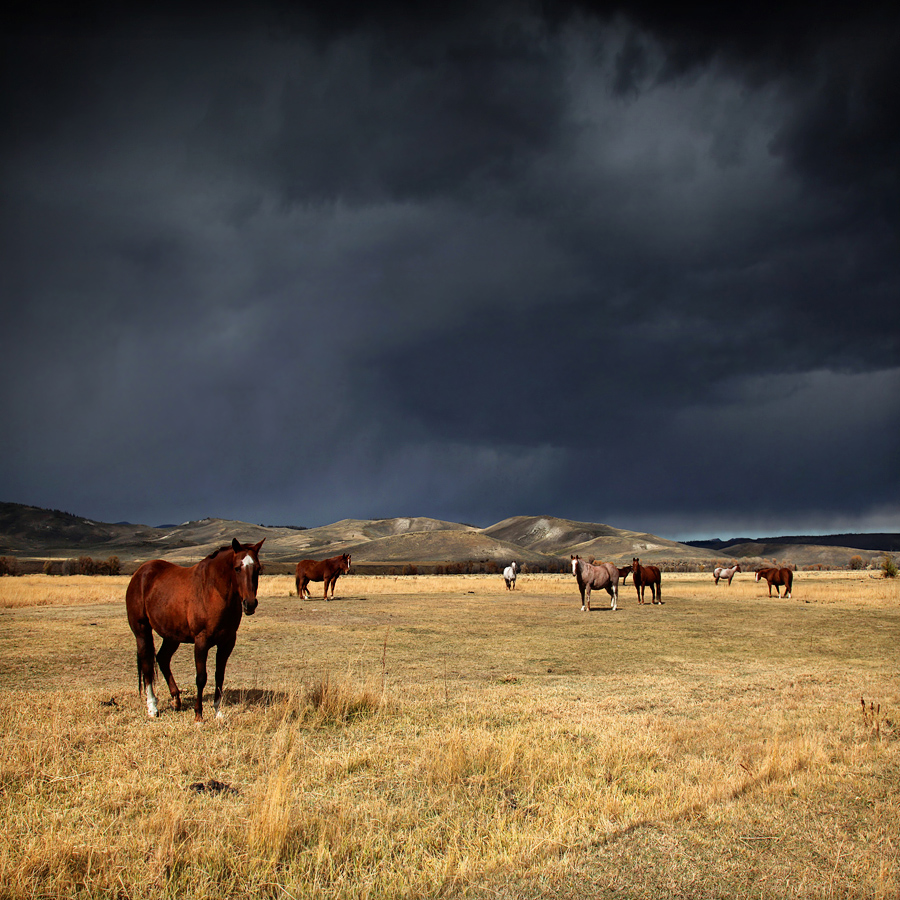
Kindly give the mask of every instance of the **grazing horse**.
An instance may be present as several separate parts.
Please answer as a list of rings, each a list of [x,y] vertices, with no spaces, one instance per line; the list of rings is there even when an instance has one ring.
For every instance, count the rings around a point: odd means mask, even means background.
[[[793,573],[791,569],[783,567],[781,568],[762,568],[756,571],[755,581],[758,582],[762,579],[766,580],[768,584],[769,590],[768,596],[771,597],[771,592],[773,585],[776,587],[777,596],[781,598],[780,587],[785,586],[785,598],[790,599],[792,594],[792,589]]]
[[[651,590],[652,604],[663,604],[661,597],[661,570],[655,566],[641,566],[639,558],[633,558],[632,565],[633,582],[637,592],[639,604],[644,604],[644,591],[648,585]]]
[[[571,557],[572,571],[576,578],[582,599],[582,611],[590,610],[590,597],[592,589],[605,589],[611,597],[611,609],[615,611],[617,606],[619,572],[616,566],[610,563],[591,564],[581,559],[576,554]]]
[[[517,572],[517,564],[514,560],[511,565],[505,568],[503,572],[504,581],[508,590],[515,588]]]
[[[350,554],[346,553],[339,556],[320,561],[312,560],[303,560],[297,564],[295,581],[298,597],[309,599],[308,585],[310,581],[324,581],[324,600],[329,600],[328,593],[330,585],[331,591],[331,599],[333,599],[335,586],[338,577],[349,572],[351,559]]]
[[[617,567],[622,586],[624,586],[627,579],[628,575],[632,574],[633,565],[629,565],[621,567]]]
[[[717,567],[713,571],[714,582],[717,586],[720,580],[727,580],[727,584],[730,585],[736,572],[741,572],[740,564],[737,564],[729,568]]]
[[[231,546],[220,548],[192,567],[183,567],[158,559],[146,562],[139,567],[130,580],[126,593],[127,618],[136,640],[139,690],[145,689],[148,713],[152,718],[158,715],[157,699],[154,691],[155,661],[168,685],[176,711],[181,709],[180,691],[171,672],[171,658],[181,643],[193,643],[196,672],[195,722],[202,722],[202,697],[207,678],[207,658],[210,647],[216,646],[214,706],[217,718],[223,717],[220,708],[226,664],[234,645],[243,613],[252,616],[257,606],[258,577],[262,569],[258,555],[264,539],[254,545],[242,544],[233,538]],[[162,639],[160,650],[155,652],[153,635],[154,630]]]

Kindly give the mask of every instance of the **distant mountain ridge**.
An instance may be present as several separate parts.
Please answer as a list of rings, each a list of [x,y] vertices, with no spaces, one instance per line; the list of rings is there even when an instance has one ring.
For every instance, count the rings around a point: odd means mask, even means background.
[[[746,538],[742,537],[725,540],[718,539],[687,541],[681,542],[689,546],[722,552],[735,546],[766,545],[811,545],[835,547],[848,547],[875,552],[900,552],[900,533],[845,533],[828,535],[793,535],[756,538]]]
[[[86,555],[101,559],[116,555],[127,566],[150,558],[163,558],[190,565],[235,537],[244,542],[265,539],[264,562],[284,572],[302,558],[323,558],[350,552],[355,563],[378,565],[460,563],[475,560],[541,566],[557,565],[572,554],[624,564],[639,556],[643,562],[774,558],[798,565],[846,565],[855,553],[889,552],[900,543],[898,535],[858,535],[849,537],[870,539],[846,547],[840,544],[841,535],[824,538],[775,538],[764,541],[734,541],[678,542],[650,534],[548,516],[514,516],[485,528],[422,517],[401,517],[369,520],[345,519],[322,527],[270,526],[213,518],[160,527],[122,523],[113,524],[97,522],[62,511],[0,502],[0,554],[35,561]]]

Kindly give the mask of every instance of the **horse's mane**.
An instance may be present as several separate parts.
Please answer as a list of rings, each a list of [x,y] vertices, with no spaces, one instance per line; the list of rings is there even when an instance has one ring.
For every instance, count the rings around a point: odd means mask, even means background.
[[[213,551],[203,559],[210,560],[214,558],[219,554],[227,551],[231,551],[232,549],[231,545],[227,545],[217,549]]]

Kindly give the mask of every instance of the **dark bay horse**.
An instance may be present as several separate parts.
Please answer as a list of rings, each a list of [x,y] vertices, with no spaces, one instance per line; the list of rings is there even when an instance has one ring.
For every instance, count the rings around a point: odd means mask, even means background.
[[[349,572],[351,559],[351,555],[346,553],[339,556],[320,561],[312,560],[303,560],[297,564],[295,581],[298,598],[309,599],[308,585],[310,581],[324,581],[324,600],[328,600],[329,585],[331,589],[331,599],[334,598],[335,583],[340,575]]]
[[[633,566],[631,565],[621,567],[617,567],[622,586],[624,586],[627,580],[628,575],[632,574]]]
[[[791,569],[783,567],[781,568],[762,568],[756,571],[755,581],[758,582],[762,579],[767,580],[769,591],[768,596],[771,597],[771,592],[773,585],[776,587],[777,596],[781,598],[780,587],[785,586],[785,598],[790,599],[792,594],[792,589],[793,573]]]
[[[716,567],[713,572],[714,582],[716,586],[720,580],[726,580],[729,587],[736,572],[741,572],[740,564],[736,564],[730,568],[720,567]]]
[[[181,710],[180,692],[171,671],[171,659],[180,644],[193,642],[196,672],[195,721],[202,722],[202,697],[207,678],[207,658],[210,647],[216,646],[214,707],[218,718],[222,717],[220,706],[226,665],[234,644],[243,613],[252,616],[257,606],[258,577],[262,569],[258,555],[264,539],[254,545],[242,544],[234,539],[230,547],[220,548],[192,567],[184,567],[159,559],[143,563],[130,579],[126,594],[127,619],[136,639],[139,683],[139,692],[145,688],[148,712],[152,718],[158,715],[157,699],[154,691],[155,661],[168,685],[176,710]],[[160,650],[155,652],[153,635],[154,630],[162,639]]]
[[[639,558],[633,558],[632,565],[633,582],[637,592],[639,604],[644,604],[644,590],[648,585],[651,590],[652,604],[662,604],[661,593],[661,570],[655,566],[641,566]]]
[[[576,578],[582,599],[582,611],[590,610],[590,597],[592,589],[605,589],[611,597],[611,610],[617,610],[618,584],[619,572],[617,567],[610,563],[590,564],[576,555],[572,555],[571,559],[572,563],[572,571]]]

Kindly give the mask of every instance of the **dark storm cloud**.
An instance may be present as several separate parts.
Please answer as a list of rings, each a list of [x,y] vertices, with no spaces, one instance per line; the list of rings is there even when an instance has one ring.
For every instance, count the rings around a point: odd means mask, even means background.
[[[159,6],[116,18],[99,8],[7,19],[3,41],[0,251],[7,351],[0,361],[7,397],[0,496],[105,518],[155,522],[213,515],[318,525],[345,516],[418,514],[486,524],[516,513],[553,514],[684,536],[701,531],[897,529],[900,257],[898,251],[898,17],[873,4],[828,13],[801,6],[717,13],[638,4],[452,5],[412,13],[400,4],[167,9]]]

